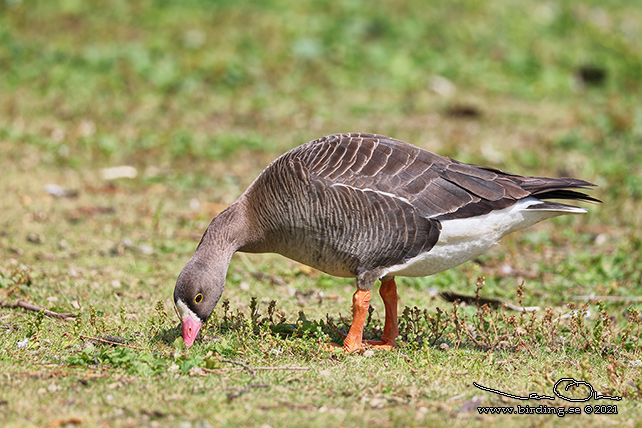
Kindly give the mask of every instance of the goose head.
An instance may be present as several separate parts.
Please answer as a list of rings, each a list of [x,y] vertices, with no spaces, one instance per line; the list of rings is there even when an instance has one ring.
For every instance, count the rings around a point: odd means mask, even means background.
[[[224,288],[227,265],[204,263],[199,260],[192,259],[183,269],[178,277],[174,293],[174,301],[181,320],[183,340],[187,347],[191,347],[201,328],[213,311],[223,292]]]
[[[257,236],[256,227],[250,227],[246,219],[246,206],[243,197],[212,220],[204,234],[194,254],[179,274],[174,291],[174,302],[180,317],[182,325],[182,334],[184,342],[188,347],[192,345],[203,325],[211,315],[224,290],[226,275],[233,254],[249,242],[253,242],[247,237]]]

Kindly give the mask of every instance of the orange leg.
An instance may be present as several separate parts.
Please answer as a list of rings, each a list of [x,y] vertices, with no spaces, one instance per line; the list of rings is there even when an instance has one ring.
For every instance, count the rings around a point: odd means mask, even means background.
[[[383,300],[385,308],[385,318],[384,329],[381,341],[368,341],[367,343],[378,348],[386,349],[390,349],[396,346],[396,338],[398,337],[399,333],[397,321],[397,312],[398,300],[396,284],[393,277],[381,285],[380,290],[380,294]]]
[[[363,334],[363,331],[367,317],[371,292],[359,289],[358,288],[353,297],[353,320],[349,331],[344,341],[344,350],[349,353],[363,348],[362,338]]]

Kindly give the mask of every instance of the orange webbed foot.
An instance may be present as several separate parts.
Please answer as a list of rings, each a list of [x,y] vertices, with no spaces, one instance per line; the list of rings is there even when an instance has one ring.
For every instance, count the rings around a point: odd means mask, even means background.
[[[364,342],[370,347],[375,348],[373,349],[387,350],[391,350],[398,347],[398,346],[395,341],[390,340],[372,341],[369,340]]]
[[[348,341],[346,337],[346,339],[344,342],[343,347],[344,351],[348,354],[357,353],[363,352],[365,349],[364,343],[360,341]]]
[[[350,329],[343,343],[343,348],[346,353],[352,353],[361,352],[367,347],[377,349],[390,350],[397,347],[396,343],[396,339],[399,335],[397,321],[397,306],[398,302],[396,285],[393,277],[383,282],[380,291],[385,307],[385,322],[383,335],[381,341],[363,341],[363,331],[368,313],[369,304],[371,293],[369,290],[364,290],[358,289],[353,296],[353,321]],[[334,344],[332,345],[338,347],[339,345]]]
[[[346,354],[359,353],[365,350],[365,345],[362,343],[360,347],[355,343],[351,343],[346,345],[345,341],[343,345],[332,342],[326,342],[327,350],[332,353],[339,348],[343,349]]]

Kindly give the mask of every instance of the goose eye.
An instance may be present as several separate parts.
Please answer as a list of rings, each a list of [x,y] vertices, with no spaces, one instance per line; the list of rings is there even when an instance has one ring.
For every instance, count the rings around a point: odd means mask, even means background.
[[[194,301],[197,305],[198,304],[203,300],[203,295],[200,293],[195,296]]]

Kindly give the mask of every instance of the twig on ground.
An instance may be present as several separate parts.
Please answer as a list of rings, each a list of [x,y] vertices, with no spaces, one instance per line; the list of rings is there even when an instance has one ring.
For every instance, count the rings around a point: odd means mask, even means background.
[[[242,362],[234,360],[224,359],[221,362],[233,364],[238,365],[247,370],[248,370],[252,375],[254,379],[256,377],[256,373],[254,369],[246,364]]]
[[[256,379],[256,370],[310,370],[306,367],[252,367],[242,362],[234,360],[224,359],[220,361],[222,362],[237,365],[241,367],[239,370],[241,369],[249,371],[252,375],[252,379],[249,384],[242,388],[234,392],[230,393],[227,397],[227,401],[230,402],[236,398],[240,396],[252,388],[267,388],[270,386],[266,384],[255,384],[251,383]]]
[[[250,367],[255,371],[268,371],[272,370],[277,371],[277,370],[290,371],[306,371],[311,369],[308,367],[302,367],[286,366],[278,367],[280,366],[270,367],[267,366],[263,367]],[[233,368],[229,368],[209,369],[203,368],[206,372],[211,373],[216,373],[222,371],[248,370],[246,368],[240,367],[235,367]]]
[[[80,337],[89,340],[97,341],[100,342],[115,346],[120,346],[127,347],[132,349],[143,350],[143,348],[131,345],[129,345],[122,343],[111,341],[104,339],[88,336],[81,334],[79,334]]]
[[[459,300],[469,305],[483,306],[485,304],[497,309],[503,306],[511,310],[522,312],[528,312],[537,311],[541,309],[540,307],[536,306],[524,307],[495,299],[473,296],[468,296],[449,291],[439,292],[440,297],[449,302],[454,302],[455,300]]]
[[[294,370],[292,371],[298,370],[305,371],[310,369],[309,367],[305,367],[287,366],[280,367],[278,366],[274,367],[267,366],[263,367],[253,367],[254,370]]]
[[[0,302],[0,306],[4,307],[15,308],[19,307],[30,311],[39,312],[44,311],[44,314],[50,317],[59,318],[57,319],[67,320],[71,318],[76,318],[78,315],[71,313],[61,313],[49,310],[20,300],[19,299],[16,303]]]

